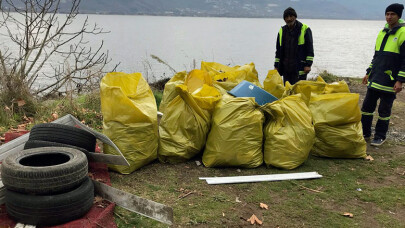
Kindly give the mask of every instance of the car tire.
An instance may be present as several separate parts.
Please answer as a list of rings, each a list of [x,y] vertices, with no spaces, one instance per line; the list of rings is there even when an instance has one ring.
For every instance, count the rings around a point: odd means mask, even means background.
[[[67,191],[81,184],[88,174],[88,162],[86,156],[83,152],[71,148],[63,147],[43,147],[25,150],[18,153],[10,155],[3,160],[1,167],[1,178],[4,185],[7,189],[17,192],[42,195]]]
[[[82,151],[84,153],[87,155],[89,153],[86,149],[74,146],[67,144],[60,143],[47,141],[37,140],[29,140],[25,143],[24,147],[24,151],[26,149],[38,148],[43,147],[66,147]]]
[[[36,125],[32,128],[29,136],[29,140],[34,140],[47,141],[66,144],[82,148],[88,151],[94,151],[96,144],[96,137],[91,133],[85,130],[71,126],[53,123],[45,123]]]
[[[26,224],[44,226],[42,225],[48,226],[62,224],[79,218],[86,214],[92,207],[94,198],[94,186],[90,178],[88,176],[80,186],[68,192],[52,195],[35,195],[23,194],[15,192],[6,189],[5,198],[6,209],[9,216],[18,222]]]

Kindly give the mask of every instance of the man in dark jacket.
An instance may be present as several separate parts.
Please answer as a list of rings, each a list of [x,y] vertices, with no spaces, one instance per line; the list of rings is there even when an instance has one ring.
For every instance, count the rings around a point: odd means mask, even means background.
[[[290,84],[294,84],[300,80],[306,80],[308,74],[311,70],[311,66],[313,62],[314,55],[312,33],[310,28],[306,25],[296,20],[297,14],[293,8],[289,7],[284,12],[283,18],[287,24],[281,28],[278,34],[276,48],[276,54],[274,67],[283,77],[284,83],[288,80]]]
[[[379,116],[376,124],[374,138],[370,144],[374,146],[380,146],[385,142],[390,120],[392,106],[396,96],[402,89],[402,83],[405,82],[405,32],[404,21],[400,19],[404,8],[402,4],[395,3],[388,6],[385,11],[385,15],[387,23],[383,30],[378,35],[375,47],[375,53],[372,62],[367,70],[367,72],[363,79],[363,84],[367,84],[367,93],[361,109],[362,115],[363,134],[365,139],[369,140],[371,136],[371,128],[374,112],[376,108],[378,99],[380,102],[378,112]]]

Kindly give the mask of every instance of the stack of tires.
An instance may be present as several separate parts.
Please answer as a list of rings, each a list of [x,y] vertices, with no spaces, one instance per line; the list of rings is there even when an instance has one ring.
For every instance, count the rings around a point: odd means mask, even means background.
[[[89,151],[94,151],[96,141],[94,135],[86,131],[73,127],[50,123],[33,126],[30,136],[23,151],[11,155],[4,159],[1,168],[1,178],[6,189],[5,198],[6,208],[8,213],[12,218],[21,223],[44,226],[62,224],[79,218],[86,214],[93,205],[94,195],[94,187],[92,182],[88,175],[88,162],[85,154]]]
[[[96,137],[91,133],[82,129],[71,126],[64,125],[52,123],[45,123],[36,125],[32,128],[29,136],[29,140],[25,143],[24,149],[36,148],[41,147],[49,147],[53,146],[60,147],[68,147],[76,149],[81,151],[86,154],[90,152],[94,152],[96,145]]]

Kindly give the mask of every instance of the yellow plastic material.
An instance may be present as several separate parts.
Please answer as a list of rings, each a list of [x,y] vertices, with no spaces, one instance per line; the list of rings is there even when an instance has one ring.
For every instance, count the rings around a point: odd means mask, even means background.
[[[314,93],[319,94],[323,94],[325,87],[327,83],[324,82],[314,81],[300,80],[292,86],[292,89],[293,93],[291,94],[298,94],[307,89],[308,88],[310,88],[311,92]]]
[[[358,104],[359,98],[359,94],[347,93],[334,93],[332,94],[312,95],[309,107],[313,116],[316,135],[315,143],[312,152],[314,155],[334,158],[362,158],[366,157],[366,143],[363,137],[361,122],[361,113]]]
[[[206,167],[228,167],[233,166],[247,168],[254,168],[260,166],[263,162],[262,144],[263,142],[263,128],[264,116],[253,98],[236,98],[225,94],[222,99],[216,106],[212,118],[212,125],[203,155],[202,160]]]
[[[123,174],[129,174],[135,170],[151,162],[157,158],[158,137],[157,110],[156,102],[153,94],[149,86],[140,73],[129,74],[118,72],[109,73],[102,79],[100,84],[101,108],[103,116],[103,133],[111,139],[116,144],[130,164],[130,167],[114,165],[108,166],[112,169]],[[113,148],[104,144],[104,153],[109,154],[118,154]]]
[[[310,109],[312,113],[314,121],[314,125],[321,124],[325,123],[331,126],[343,125],[348,123],[352,123],[361,121],[361,112],[359,106],[358,107],[359,94],[351,93],[336,93],[334,94],[312,95],[310,102]]]
[[[207,71],[213,79],[214,86],[221,91],[222,94],[224,94],[231,90],[237,85],[244,80],[248,81],[262,88],[258,78],[258,74],[255,68],[254,63],[247,64],[242,66],[237,66],[231,67],[227,66],[214,62],[205,62],[201,61],[201,70]]]
[[[186,161],[199,154],[205,144],[207,135],[209,131],[212,112],[221,95],[218,90],[213,87],[208,85],[210,81],[207,72],[199,70],[193,70],[187,77],[185,81],[185,85],[176,85],[176,93],[180,94],[170,102],[165,109],[166,111],[160,123],[159,130],[160,139],[159,142],[158,157],[161,162],[177,163]]]
[[[348,84],[344,81],[338,81],[340,82],[336,82],[328,84],[325,87],[324,94],[337,93],[350,93],[350,90]]]
[[[266,78],[264,81],[264,90],[265,90],[274,96],[280,99],[282,96],[285,90],[285,86],[284,88],[282,77],[279,74],[277,70],[269,70]]]
[[[293,95],[263,106],[264,111],[269,114],[269,119],[266,124],[264,131],[265,138],[264,145],[264,161],[267,166],[272,166],[285,169],[293,169],[299,166],[307,160],[315,140],[315,131],[312,122],[312,115],[304,100],[301,98],[301,94]]]
[[[350,92],[349,88],[346,82],[344,81],[335,82],[330,84],[326,83],[321,76],[318,76],[316,81],[311,81],[303,80],[299,81],[291,87],[289,92],[288,95],[298,94],[307,89],[308,88],[310,89],[312,93],[319,94],[341,93],[350,93]]]
[[[201,70],[195,69],[191,71],[187,76],[184,84],[188,87],[187,90],[192,93],[198,89],[199,89],[205,84],[211,86],[212,86],[212,79],[208,73],[208,72]]]
[[[159,108],[159,111],[163,113],[165,113],[165,109],[168,104],[178,95],[175,89],[177,85],[185,84],[184,83],[185,79],[187,75],[187,72],[185,71],[175,74],[165,85],[163,95]]]

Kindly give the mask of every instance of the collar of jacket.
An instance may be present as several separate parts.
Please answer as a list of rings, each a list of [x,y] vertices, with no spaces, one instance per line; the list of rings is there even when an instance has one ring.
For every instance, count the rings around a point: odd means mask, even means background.
[[[301,27],[304,25],[302,23],[297,20],[296,19],[295,28],[299,28],[297,29],[301,30]],[[284,29],[288,29],[288,25],[284,25],[283,28]]]
[[[388,33],[389,31],[390,33],[391,34],[395,34],[398,29],[402,27],[405,27],[405,21],[403,19],[399,19],[399,25],[396,26],[390,31],[388,23],[386,23],[384,28],[383,30]]]

